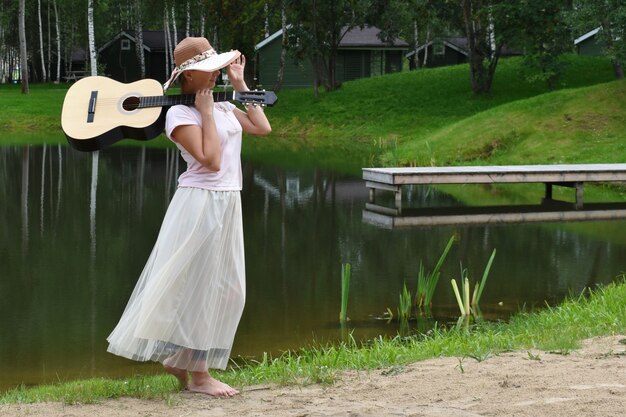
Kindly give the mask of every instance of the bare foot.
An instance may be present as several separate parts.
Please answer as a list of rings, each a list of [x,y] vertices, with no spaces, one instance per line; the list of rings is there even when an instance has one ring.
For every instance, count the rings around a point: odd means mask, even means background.
[[[207,373],[196,372],[192,372],[192,381],[187,386],[188,390],[191,392],[203,393],[209,395],[219,397],[231,397],[239,394],[239,391],[220,381],[214,378]]]
[[[187,388],[188,378],[188,371],[184,369],[177,368],[167,365],[164,361],[163,366],[165,370],[165,371],[175,376],[178,380],[182,388],[185,389]]]

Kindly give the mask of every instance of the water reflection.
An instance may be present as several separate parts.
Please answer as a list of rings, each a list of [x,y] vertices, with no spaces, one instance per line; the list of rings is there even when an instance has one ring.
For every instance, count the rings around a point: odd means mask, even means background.
[[[431,269],[453,233],[459,237],[442,269],[442,279],[433,301],[434,320],[454,321],[458,308],[448,282],[459,275],[459,261],[467,268],[471,277],[479,277],[494,247],[498,250],[480,306],[486,318],[504,318],[523,305],[533,306],[561,300],[566,293],[578,293],[586,286],[609,282],[623,269],[625,225],[622,221],[576,224],[447,226],[389,231],[363,223],[362,210],[369,196],[360,178],[349,178],[321,170],[284,170],[279,167],[245,163],[243,205],[248,297],[233,351],[235,355],[254,356],[342,338],[342,330],[339,324],[341,263],[352,264],[348,327],[358,339],[397,333],[397,323],[377,319],[389,308],[395,312],[404,281],[414,292],[420,260]],[[175,149],[113,148],[96,155],[76,152],[65,146],[0,147],[0,341],[0,390],[23,382],[29,384],[95,375],[120,376],[152,368],[106,354],[106,337],[118,320],[153,245],[182,165]],[[435,190],[412,190],[408,200],[434,205],[459,205],[452,198]],[[408,325],[427,327],[430,319]]]
[[[539,204],[521,205],[508,205],[465,207],[424,207],[399,209],[370,203],[366,203],[363,212],[363,218],[366,223],[386,228],[407,227],[427,227],[447,225],[478,225],[545,222],[565,222],[607,220],[621,220],[626,219],[626,203],[588,203],[583,205],[553,200],[546,200]]]

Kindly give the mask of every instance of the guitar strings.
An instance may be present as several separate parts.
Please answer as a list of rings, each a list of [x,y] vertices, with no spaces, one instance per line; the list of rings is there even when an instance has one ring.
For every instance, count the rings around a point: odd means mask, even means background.
[[[137,105],[137,108],[162,107],[164,106],[182,104],[192,104],[190,101],[192,100],[191,95],[186,95],[170,96],[165,95],[161,96],[130,96],[122,98],[120,97],[98,97],[96,100],[96,106],[101,105],[109,106],[112,105],[123,105],[124,101],[130,99],[138,99],[139,103],[132,103],[132,105]],[[217,102],[227,101],[232,97],[232,93],[224,92],[216,92],[213,99]]]

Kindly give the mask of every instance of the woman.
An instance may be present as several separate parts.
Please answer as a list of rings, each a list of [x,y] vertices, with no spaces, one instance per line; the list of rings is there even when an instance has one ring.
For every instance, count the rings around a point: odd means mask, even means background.
[[[187,165],[187,170],[179,177],[178,188],[167,210],[157,241],[118,324],[109,337],[109,352],[139,361],[155,360],[162,362],[166,371],[175,376],[186,390],[217,396],[232,396],[238,394],[237,390],[213,378],[208,372],[209,368],[226,369],[236,329],[242,313],[245,299],[245,273],[240,193],[242,182],[240,156],[242,132],[260,135],[271,133],[271,126],[260,106],[248,106],[244,112],[230,103],[213,103],[212,91],[221,68],[227,67],[229,79],[236,91],[248,90],[244,78],[245,57],[236,51],[218,54],[205,38],[187,37],[173,49],[176,66],[164,89],[180,77],[182,93],[196,93],[195,106],[176,105],[170,108],[166,117],[166,135],[175,143]]]

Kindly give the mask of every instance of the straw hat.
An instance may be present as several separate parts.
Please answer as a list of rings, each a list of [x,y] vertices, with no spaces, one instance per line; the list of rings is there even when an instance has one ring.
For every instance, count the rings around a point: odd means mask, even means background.
[[[217,53],[212,47],[207,39],[203,37],[187,37],[177,44],[174,50],[174,58],[176,66],[169,79],[163,86],[166,91],[172,83],[176,80],[181,73],[187,70],[196,70],[210,72],[218,70],[227,66],[236,60],[241,54],[238,50],[233,50],[223,53]]]

